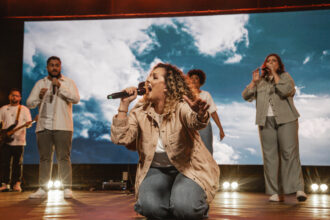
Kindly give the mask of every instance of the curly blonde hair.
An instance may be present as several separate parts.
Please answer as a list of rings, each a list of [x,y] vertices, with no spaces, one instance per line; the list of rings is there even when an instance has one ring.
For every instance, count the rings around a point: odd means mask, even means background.
[[[180,69],[175,66],[168,63],[159,63],[153,67],[152,70],[156,69],[157,68],[164,68],[165,70],[165,74],[164,76],[166,88],[167,89],[165,102],[164,113],[165,115],[175,108],[177,104],[183,100],[183,95],[185,95],[190,99],[194,101],[198,96],[197,94],[198,94],[197,90],[193,87],[190,81],[184,74]],[[144,100],[146,104],[149,104],[149,100],[147,100],[145,95]]]

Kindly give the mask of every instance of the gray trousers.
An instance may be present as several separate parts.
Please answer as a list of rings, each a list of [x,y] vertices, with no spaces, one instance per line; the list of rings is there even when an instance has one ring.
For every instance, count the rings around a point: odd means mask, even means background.
[[[72,175],[71,158],[70,160],[71,153],[72,137],[73,131],[49,130],[44,130],[37,133],[37,141],[40,158],[39,171],[39,185],[44,188],[47,186],[48,182],[51,178],[52,172],[54,149],[56,153],[56,157],[58,164],[58,174],[64,188],[71,188],[72,182]]]
[[[299,154],[298,129],[298,120],[278,125],[275,120],[275,117],[267,117],[265,126],[259,126],[259,131],[263,155],[264,167],[264,172],[266,191],[267,194],[288,194],[300,191],[304,191],[304,183],[300,161]]]
[[[204,128],[200,130],[199,129],[199,133],[204,144],[211,154],[212,156],[213,154],[213,135],[211,123],[210,121],[207,126]]]
[[[206,195],[203,189],[196,183],[179,172],[173,167],[167,168],[155,168],[151,167],[148,172],[139,189],[139,193],[138,200],[135,206],[135,211],[151,219],[167,219],[169,218],[193,220],[198,219],[203,219],[207,214],[209,207],[208,203],[206,201]]]

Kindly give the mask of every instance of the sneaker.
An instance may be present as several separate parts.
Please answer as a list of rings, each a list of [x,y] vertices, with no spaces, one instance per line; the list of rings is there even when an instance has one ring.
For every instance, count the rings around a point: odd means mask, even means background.
[[[20,182],[16,182],[16,183],[13,187],[13,191],[18,192],[22,192],[22,189],[20,185]]]
[[[67,188],[65,189],[64,190],[64,198],[67,199],[72,199],[73,198],[73,194],[71,189]]]
[[[302,202],[306,200],[307,199],[307,195],[302,191],[297,191],[296,196],[297,200],[300,202]]]
[[[47,197],[47,192],[41,188],[40,187],[37,191],[31,194],[30,194],[29,198],[32,199],[42,199]]]
[[[272,202],[283,202],[284,200],[284,196],[283,195],[273,194],[273,195],[269,197],[269,201]]]
[[[8,192],[10,189],[10,185],[8,184],[2,183],[1,188],[0,186],[0,191],[3,192]]]

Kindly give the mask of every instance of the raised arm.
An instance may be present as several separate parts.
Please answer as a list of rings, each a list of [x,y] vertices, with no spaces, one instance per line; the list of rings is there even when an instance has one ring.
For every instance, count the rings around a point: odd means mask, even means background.
[[[127,145],[131,146],[132,142],[137,138],[138,130],[138,123],[136,117],[135,112],[133,111],[127,116],[129,104],[137,97],[137,92],[136,88],[132,87],[131,88],[127,88],[126,91],[128,94],[132,94],[131,96],[124,98],[121,99],[120,105],[118,109],[118,114],[113,117],[113,119],[111,127],[111,139],[113,143],[127,146]]]
[[[26,102],[27,107],[31,109],[35,108],[40,105],[41,102],[44,96],[47,91],[47,89],[46,88],[42,89],[41,82],[42,81],[38,81],[34,86]]]
[[[80,98],[78,90],[73,80],[69,79],[68,78],[67,83],[60,83],[58,86],[58,95],[65,99],[65,100],[74,104],[77,104],[80,100]],[[57,80],[55,77],[53,80]]]
[[[279,78],[278,82],[275,85],[275,91],[280,97],[285,98],[290,96],[294,96],[295,92],[295,86],[294,82],[292,78],[289,74],[290,73],[284,72],[286,73],[282,73],[279,77]]]
[[[259,68],[255,69],[252,74],[252,79],[249,85],[248,84],[244,90],[243,89],[242,95],[243,99],[250,102],[254,100],[256,97],[256,87],[259,82],[260,82],[261,78],[259,72]]]

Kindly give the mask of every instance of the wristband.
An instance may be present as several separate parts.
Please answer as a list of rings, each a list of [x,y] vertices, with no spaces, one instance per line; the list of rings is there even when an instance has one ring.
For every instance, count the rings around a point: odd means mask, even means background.
[[[118,109],[118,113],[119,112],[127,113],[129,111],[125,110]]]

